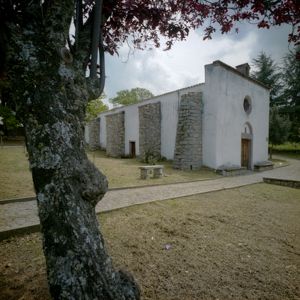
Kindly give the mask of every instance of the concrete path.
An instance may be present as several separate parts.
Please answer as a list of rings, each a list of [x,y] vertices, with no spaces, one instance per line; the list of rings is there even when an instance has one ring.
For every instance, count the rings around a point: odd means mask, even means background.
[[[218,179],[184,183],[164,185],[152,187],[143,187],[127,189],[122,189],[109,191],[96,207],[96,213],[143,203],[180,197],[238,187],[251,184],[262,182],[264,177],[284,179],[295,180],[300,180],[300,160],[289,160],[290,165],[285,167],[277,168],[273,170],[247,175],[231,177],[224,177]],[[0,240],[14,233],[25,231],[37,231],[39,228],[39,220],[37,214],[36,200],[32,201],[9,203],[0,205]]]

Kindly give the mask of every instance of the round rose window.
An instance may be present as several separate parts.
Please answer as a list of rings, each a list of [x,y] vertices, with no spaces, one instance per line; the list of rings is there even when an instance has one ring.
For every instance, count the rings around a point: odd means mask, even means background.
[[[250,113],[252,108],[251,101],[249,97],[245,97],[244,100],[243,105],[244,111],[248,114]]]

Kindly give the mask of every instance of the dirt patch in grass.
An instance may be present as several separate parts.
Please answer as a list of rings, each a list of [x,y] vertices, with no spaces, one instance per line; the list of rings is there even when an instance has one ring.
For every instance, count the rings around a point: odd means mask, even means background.
[[[300,212],[300,190],[263,184],[182,198],[151,203],[118,210],[100,215],[100,220],[109,251],[116,266],[130,270],[141,286],[143,299],[299,299],[300,265],[300,226],[299,222]],[[32,234],[21,238],[14,238],[0,243],[0,299],[49,299],[46,280],[44,259],[42,255],[40,234]]]

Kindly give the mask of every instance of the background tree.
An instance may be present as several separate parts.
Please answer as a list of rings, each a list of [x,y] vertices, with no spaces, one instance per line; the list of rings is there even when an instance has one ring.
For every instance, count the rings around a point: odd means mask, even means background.
[[[265,52],[261,52],[257,58],[253,59],[253,63],[256,70],[252,72],[252,77],[266,85],[271,88],[270,93],[270,106],[278,105],[282,104],[282,100],[283,100],[281,96],[282,88],[280,69],[271,57],[266,54]]]
[[[149,41],[157,47],[160,47],[160,37],[165,37],[165,49],[169,49],[176,40],[184,40],[191,30],[209,24],[204,29],[204,39],[210,38],[218,27],[222,33],[229,32],[237,21],[255,21],[260,28],[268,28],[273,25],[288,24],[292,25],[294,30],[289,36],[289,41],[296,42],[300,40],[299,24],[300,20],[300,9],[298,0],[268,1],[247,0],[243,1],[224,0],[210,1],[186,0],[130,0],[64,0],[58,1],[0,0],[0,78],[5,84],[0,85],[2,94],[8,89],[17,108],[16,113],[24,125],[26,137],[26,143],[37,199],[50,292],[54,299],[139,299],[139,291],[137,285],[131,276],[123,272],[115,270],[105,248],[95,212],[95,206],[103,197],[107,189],[107,180],[88,159],[84,149],[83,134],[87,101],[98,98],[103,90],[105,76],[104,61],[104,50],[114,55],[126,40],[138,49],[145,49]],[[74,24],[75,32],[70,38],[70,24]],[[86,78],[87,68],[90,76]]]
[[[102,94],[100,97],[94,100],[92,100],[87,104],[86,111],[86,121],[88,122],[96,118],[98,114],[104,111],[108,110],[108,106],[102,102],[105,96]]]
[[[10,109],[10,108],[1,104],[0,105],[0,116],[2,119],[3,125],[0,127],[2,127],[3,135],[7,135],[10,130],[13,130],[21,126],[21,125],[16,118],[15,112]]]
[[[287,113],[291,122],[291,129],[289,139],[292,142],[300,142],[300,59],[297,59],[296,54],[300,50],[300,46],[296,49],[295,49],[284,58],[284,61],[282,73],[282,79],[284,84],[283,95],[286,104],[284,108],[284,112]]]
[[[270,109],[269,126],[269,144],[271,145],[270,150],[270,159],[272,159],[272,154],[273,146],[281,144],[287,141],[289,134],[291,123],[288,117],[286,116],[281,116],[279,113],[278,108],[275,106]]]
[[[114,106],[121,105],[127,105],[137,103],[143,100],[150,98],[154,96],[150,91],[144,88],[140,88],[138,87],[130,90],[122,90],[118,92],[116,97],[109,99],[110,102],[114,104]]]

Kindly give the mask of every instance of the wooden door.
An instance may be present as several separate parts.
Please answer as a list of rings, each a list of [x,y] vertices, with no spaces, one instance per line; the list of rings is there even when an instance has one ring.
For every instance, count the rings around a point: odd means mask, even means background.
[[[241,150],[241,165],[242,167],[246,167],[248,170],[250,167],[250,146],[251,140],[247,139],[242,139]]]
[[[130,155],[132,158],[136,157],[136,146],[134,141],[130,141],[129,144],[130,142]]]

